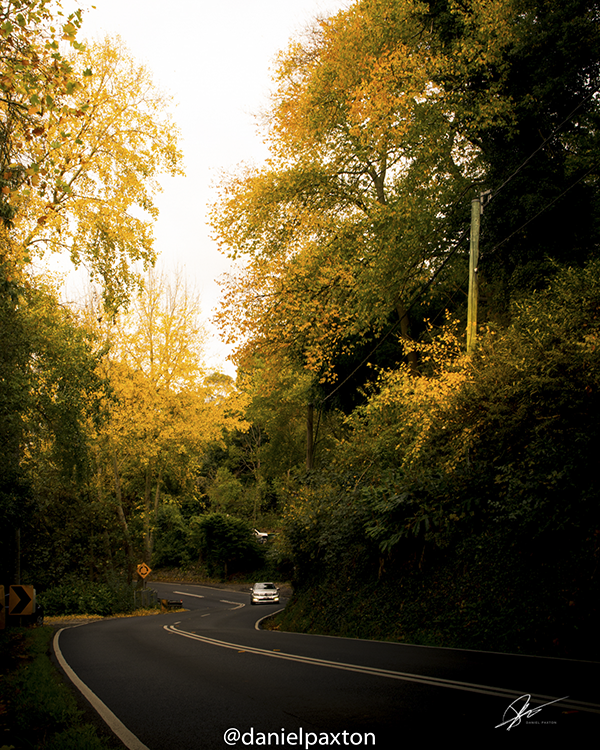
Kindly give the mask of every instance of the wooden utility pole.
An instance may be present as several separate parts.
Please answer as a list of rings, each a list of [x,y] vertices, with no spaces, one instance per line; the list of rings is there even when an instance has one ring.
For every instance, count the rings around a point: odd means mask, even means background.
[[[472,199],[471,208],[470,254],[469,273],[468,308],[467,333],[467,353],[471,353],[475,345],[477,333],[478,278],[479,242],[481,215],[481,197],[479,196]]]

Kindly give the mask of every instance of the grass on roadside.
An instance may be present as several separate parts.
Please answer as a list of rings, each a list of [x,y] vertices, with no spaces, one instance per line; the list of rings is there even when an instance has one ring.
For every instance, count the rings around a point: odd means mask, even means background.
[[[108,618],[101,615],[91,614],[57,615],[44,617],[44,622],[48,625],[58,625],[65,622],[74,623],[83,623],[106,619],[123,618],[150,616],[161,614],[161,609],[149,609],[145,608],[126,613],[110,615]]]
[[[93,725],[86,723],[74,697],[59,675],[49,656],[50,643],[56,631],[51,627],[45,626],[31,629],[11,628],[0,632],[0,750],[27,748],[38,748],[42,750],[105,750],[119,746],[108,737],[100,737]]]

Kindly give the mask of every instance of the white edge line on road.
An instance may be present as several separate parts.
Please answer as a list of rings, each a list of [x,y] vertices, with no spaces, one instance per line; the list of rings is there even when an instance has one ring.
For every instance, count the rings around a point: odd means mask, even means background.
[[[284,608],[281,608],[266,615],[261,618],[255,622],[255,630],[262,630],[261,626],[260,628],[260,623],[261,623],[265,620],[284,610]]]
[[[457,652],[463,652],[471,654],[489,654],[495,656],[507,656],[521,660],[552,660],[562,662],[582,663],[600,665],[600,660],[573,659],[564,657],[548,656],[496,651],[479,649],[471,649],[442,646],[435,646],[434,649]],[[357,641],[373,643],[383,643],[401,649],[428,649],[433,647],[428,645],[408,643],[394,641],[351,637],[345,636],[290,631],[296,636],[302,636],[308,638],[319,638],[343,640],[356,642]],[[271,631],[274,632],[286,632],[284,631]]]
[[[440,646],[435,648],[451,651],[497,655],[501,655],[515,657],[521,660],[554,660],[563,662],[567,661],[581,663],[596,664],[600,664],[600,660],[572,659],[568,659],[564,657],[548,656],[507,652],[503,652],[481,649],[470,649],[451,647],[442,647]],[[375,643],[384,643],[389,644],[401,649],[409,648],[414,649],[426,649],[431,647],[421,644],[401,643],[376,639],[358,639],[344,636],[340,636],[312,633],[304,633],[296,632],[295,635],[303,636],[311,638],[322,638],[341,639],[353,641],[359,640]],[[228,589],[213,587],[201,583],[197,584],[188,584],[216,591],[225,591]],[[181,585],[182,582],[174,582],[156,581],[155,584],[162,584]],[[235,591],[233,593],[245,593]]]
[[[171,633],[209,644],[244,652],[292,661],[360,673],[434,686],[447,688],[500,697],[513,697],[522,693],[518,691],[504,688],[476,684],[395,671],[340,662],[334,662],[326,660],[281,652],[275,652],[263,649],[218,640],[181,630],[174,627],[165,625],[163,629]],[[600,713],[600,705],[583,701],[567,700],[553,696],[530,694],[532,703],[539,703],[551,700],[560,700],[564,707],[596,713]]]
[[[116,716],[91,690],[76,674],[68,664],[62,654],[59,644],[59,637],[65,628],[61,628],[54,636],[53,647],[57,660],[67,676],[75,686],[88,701],[109,727],[114,734],[118,737],[129,750],[149,750]]]

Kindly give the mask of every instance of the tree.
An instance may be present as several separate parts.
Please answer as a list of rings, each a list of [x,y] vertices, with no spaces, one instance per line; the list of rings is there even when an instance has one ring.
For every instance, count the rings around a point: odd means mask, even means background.
[[[211,513],[192,519],[191,524],[191,544],[206,564],[210,575],[218,573],[226,577],[233,564],[255,563],[260,557],[260,551],[254,539],[250,524],[242,519],[217,513]]]
[[[488,317],[498,320],[509,316],[511,296],[543,287],[556,270],[551,261],[582,264],[597,253],[598,237],[597,149],[600,36],[598,25],[598,4],[593,0],[570,0],[560,4],[539,0],[498,0],[489,3],[469,2],[427,2],[421,19],[432,31],[430,38],[442,62],[433,79],[444,91],[449,106],[454,111],[461,136],[479,150],[483,170],[479,184],[492,191],[492,200],[484,211],[480,274],[484,285]]]
[[[227,186],[215,213],[215,228],[226,250],[249,259],[238,275],[225,288],[223,325],[233,340],[240,341],[240,356],[251,348],[264,357],[273,352],[301,363],[321,380],[330,378],[337,360],[382,334],[394,318],[402,338],[409,338],[409,305],[414,294],[448,258],[456,230],[449,221],[450,208],[477,171],[476,151],[457,140],[455,124],[432,77],[436,64],[425,44],[410,44],[421,28],[412,3],[405,3],[396,22],[390,25],[379,3],[359,3],[347,12],[319,24],[305,43],[293,43],[281,58],[269,124],[269,137],[274,156],[263,170],[243,173]]]
[[[76,550],[84,524],[92,538],[99,528],[107,556],[111,556],[104,488],[107,468],[111,472],[114,490],[113,504],[120,517],[129,563],[133,558],[133,537],[127,523],[124,489],[115,452],[101,455],[110,431],[99,415],[101,401],[105,419],[115,410],[117,392],[123,403],[142,394],[139,406],[166,419],[166,410],[177,416],[182,434],[191,445],[196,438],[190,436],[207,408],[189,372],[163,400],[125,363],[113,374],[112,394],[103,389],[105,372],[98,371],[98,325],[81,324],[56,301],[56,292],[31,272],[31,260],[48,252],[67,252],[75,265],[86,264],[92,278],[101,282],[104,307],[113,315],[126,304],[139,278],[132,268],[139,260],[146,268],[154,262],[152,223],[158,211],[154,203],[160,173],[181,174],[178,133],[167,113],[168,98],[156,89],[147,70],[132,60],[119,40],[83,45],[77,41],[82,16],[79,10],[64,19],[59,5],[50,5],[49,0],[15,0],[0,7],[0,271],[2,336],[0,402],[0,444],[7,467],[0,488],[0,510],[6,529],[33,527],[44,518],[65,518],[67,506],[77,521],[62,528]],[[92,496],[88,471],[90,445],[95,451],[97,482]],[[154,439],[144,458],[157,451]],[[185,411],[193,417],[187,426],[183,418]]]
[[[267,117],[272,158],[262,169],[242,171],[225,185],[214,213],[214,229],[226,252],[246,260],[239,273],[230,277],[224,288],[222,325],[230,340],[237,344],[240,363],[253,355],[298,363],[322,381],[339,377],[339,362],[351,361],[350,371],[392,332],[396,341],[396,362],[406,355],[414,367],[417,358],[410,341],[424,330],[423,318],[442,316],[446,307],[463,314],[467,248],[459,242],[468,236],[468,194],[474,184],[492,190],[492,203],[485,215],[481,273],[488,315],[505,315],[507,278],[518,290],[552,271],[543,259],[548,252],[561,260],[572,245],[564,234],[575,201],[583,200],[592,218],[597,210],[594,149],[597,130],[598,36],[594,2],[578,0],[561,9],[540,0],[499,0],[490,4],[364,0],[334,18],[319,22],[305,40],[293,42],[280,59],[273,102]],[[577,261],[596,252],[595,220],[585,218],[577,226]],[[549,206],[556,232],[552,238],[537,225],[521,235],[524,225]],[[548,46],[560,48],[549,79],[546,74]],[[581,34],[590,44],[575,49]],[[526,69],[529,83],[524,87],[521,71]]]
[[[37,138],[44,132],[44,119],[55,110],[58,117],[73,113],[73,109],[64,97],[70,97],[80,84],[73,72],[71,62],[61,49],[60,41],[68,41],[72,49],[79,52],[84,48],[75,40],[81,25],[81,9],[71,13],[64,23],[58,23],[55,17],[56,9],[62,7],[58,2],[52,9],[49,0],[19,0],[4,3],[0,9],[0,33],[2,40],[0,56],[0,214],[4,227],[10,227],[15,213],[14,200],[31,183],[39,169],[23,155],[24,144]],[[62,104],[56,104],[56,97],[63,95]]]
[[[97,371],[100,349],[92,333],[80,324],[72,313],[58,303],[54,288],[37,277],[35,287],[25,278],[17,279],[9,263],[0,266],[3,295],[0,310],[0,329],[3,335],[0,350],[0,447],[3,467],[0,482],[0,515],[2,532],[3,570],[17,576],[20,563],[18,536],[23,533],[23,550],[29,553],[39,544],[38,535],[33,530],[43,517],[53,514],[52,507],[61,499],[70,503],[85,485],[88,478],[90,441],[93,423],[98,417],[105,386]],[[75,536],[81,517],[73,515],[68,527]],[[29,565],[31,558],[24,556],[25,563]]]
[[[235,392],[224,392],[223,379],[207,373],[204,363],[204,333],[199,321],[199,298],[186,287],[181,272],[169,280],[164,273],[152,271],[147,274],[144,287],[133,300],[129,310],[108,321],[107,334],[110,352],[104,366],[114,392],[114,399],[107,401],[108,419],[97,439],[101,455],[98,480],[100,487],[110,475],[118,518],[125,534],[130,535],[128,519],[137,515],[135,498],[141,496],[141,514],[146,562],[151,563],[154,536],[153,525],[160,506],[162,485],[166,474],[188,492],[195,481],[203,451],[208,443],[219,439],[224,427],[240,424]],[[130,498],[131,507],[127,513],[124,494],[126,490]]]
[[[157,178],[162,173],[181,174],[181,155],[177,143],[178,132],[166,111],[170,100],[154,86],[149,72],[130,57],[121,40],[106,39],[100,43],[93,43],[71,60],[73,86],[52,92],[52,108],[41,107],[36,128],[18,142],[15,135],[12,157],[25,176],[20,190],[10,194],[13,227],[12,240],[25,258],[46,252],[67,252],[75,265],[86,264],[92,278],[102,282],[106,304],[114,310],[124,303],[136,280],[131,265],[141,260],[146,268],[154,262],[152,223],[158,213],[153,198],[160,187]]]

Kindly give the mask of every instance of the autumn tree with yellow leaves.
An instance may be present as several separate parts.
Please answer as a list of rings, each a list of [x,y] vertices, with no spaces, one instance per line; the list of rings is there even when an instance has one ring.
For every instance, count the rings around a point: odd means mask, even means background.
[[[413,3],[395,3],[393,24],[386,20],[390,4],[360,3],[332,18],[318,22],[306,37],[292,43],[279,59],[271,108],[268,114],[268,137],[274,157],[261,169],[244,171],[228,183],[214,214],[215,230],[224,250],[246,261],[240,272],[225,285],[223,324],[232,341],[240,341],[240,356],[253,347],[266,357],[269,350],[301,363],[320,380],[334,379],[338,360],[382,334],[393,318],[405,338],[409,333],[408,307],[414,293],[446,259],[454,230],[447,226],[447,212],[477,171],[478,151],[462,141],[440,89],[432,80],[438,63],[427,44],[414,43],[422,28]]]
[[[310,469],[287,486],[281,548],[296,575],[296,599],[280,625],[293,627],[311,610],[321,631],[368,637],[424,638],[442,644],[566,654],[585,631],[586,648],[596,650],[598,583],[589,572],[597,566],[598,482],[584,467],[593,464],[591,413],[597,414],[597,261],[600,244],[598,160],[600,60],[599,8],[596,0],[463,0],[359,0],[331,18],[319,19],[281,53],[276,63],[273,96],[262,118],[271,158],[258,168],[244,167],[225,181],[213,212],[214,233],[224,252],[237,259],[239,271],[225,280],[221,324],[244,370],[304,371],[312,381],[305,398],[343,422]],[[485,192],[479,267],[481,345],[471,357],[464,354],[470,200]],[[321,607],[335,590],[336,607]]]
[[[148,70],[131,58],[120,39],[81,44],[82,13],[62,17],[60,6],[41,0],[14,0],[0,8],[0,213],[0,273],[2,333],[0,407],[3,424],[0,441],[6,467],[0,487],[0,507],[7,572],[13,565],[21,529],[29,541],[30,558],[24,562],[42,579],[89,566],[100,576],[111,559],[119,569],[119,547],[124,547],[128,581],[135,555],[151,557],[156,513],[167,476],[171,487],[185,487],[191,494],[203,449],[209,440],[218,440],[224,425],[237,421],[234,388],[206,372],[197,299],[187,291],[180,275],[173,283],[151,273],[143,284],[139,268],[149,269],[155,262],[152,226],[158,212],[155,202],[161,174],[182,174],[177,128],[169,115],[170,98],[157,89]],[[58,252],[87,269],[101,299],[92,317],[61,311],[54,289],[31,273],[33,260]],[[52,529],[61,548],[45,572],[40,565],[54,547]],[[89,539],[83,553],[76,542],[85,525]],[[55,334],[47,319],[57,320]]]
[[[220,440],[224,429],[242,426],[240,415],[243,405],[232,384],[224,390],[223,380],[207,370],[205,362],[205,334],[200,321],[199,298],[187,285],[181,272],[169,278],[164,272],[150,271],[145,277],[143,286],[127,310],[106,321],[104,328],[109,350],[103,369],[113,390],[114,398],[108,400],[105,426],[98,434],[97,447],[99,459],[97,479],[99,491],[116,499],[116,510],[126,538],[130,535],[127,516],[142,518],[145,562],[151,563],[156,516],[159,510],[164,477],[168,476],[171,485],[193,494],[195,481],[207,444]]]
[[[53,109],[39,113],[35,139],[20,141],[19,160],[27,166],[25,184],[11,197],[12,239],[28,257],[53,252],[67,253],[76,266],[84,263],[92,278],[102,284],[106,304],[115,309],[124,302],[135,283],[134,263],[141,262],[147,269],[154,261],[152,223],[158,214],[153,198],[160,189],[157,177],[161,174],[181,174],[181,155],[177,142],[178,133],[168,113],[169,99],[154,87],[149,71],[133,60],[120,40],[106,39],[101,42],[89,44],[72,59],[72,77],[76,84],[72,93],[56,95]]]
[[[430,3],[419,0],[362,0],[331,18],[318,20],[304,36],[294,40],[278,58],[272,100],[263,118],[272,156],[261,168],[242,168],[225,183],[214,210],[213,227],[224,252],[240,259],[240,270],[225,282],[221,326],[242,360],[253,352],[299,363],[321,381],[339,380],[383,341],[396,341],[396,360],[417,360],[409,341],[424,332],[423,318],[443,316],[446,307],[463,316],[466,292],[470,196],[476,191],[493,191],[484,221],[490,263],[478,269],[489,316],[507,316],[506,285],[523,288],[550,271],[544,253],[561,260],[567,256],[566,218],[578,196],[595,216],[592,145],[596,137],[596,38],[587,2],[574,1],[569,8],[548,10],[543,3],[508,0]],[[526,239],[530,221],[551,205],[552,233],[538,223],[535,247]],[[575,228],[577,259],[589,253],[595,237]],[[544,51],[563,35],[560,61],[547,62]],[[589,41],[584,48],[576,40],[579,32]]]
[[[21,2],[17,1],[3,3],[0,9],[1,68],[0,85],[0,177],[1,191],[0,198],[1,216],[4,226],[10,226],[16,210],[14,204],[16,197],[31,184],[31,180],[40,169],[40,164],[30,159],[26,153],[26,145],[40,137],[45,129],[44,120],[48,113],[58,109],[58,116],[72,114],[76,111],[65,98],[59,105],[55,98],[71,96],[80,84],[73,71],[69,56],[63,47],[66,41],[74,53],[82,51],[83,47],[76,38],[81,22],[81,10],[74,12],[67,18],[55,18],[49,0],[32,0]]]

